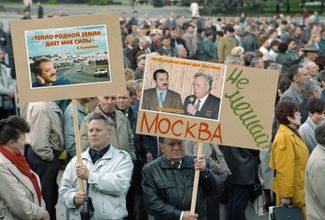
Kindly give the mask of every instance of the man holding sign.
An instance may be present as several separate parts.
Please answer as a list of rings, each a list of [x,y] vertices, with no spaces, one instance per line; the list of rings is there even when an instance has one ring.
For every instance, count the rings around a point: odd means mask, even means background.
[[[223,185],[220,179],[206,167],[206,163],[203,155],[196,159],[191,156],[185,155],[185,148],[184,141],[170,138],[163,138],[159,137],[159,145],[164,155],[155,160],[144,167],[142,184],[144,196],[144,204],[149,214],[153,216],[157,220],[161,220],[165,219],[172,220],[187,220],[206,219],[206,196],[216,196],[221,194],[223,190]],[[198,199],[196,209],[199,213],[194,213],[190,212],[191,200],[194,177],[195,170],[200,170],[200,180],[197,197]]]
[[[213,79],[210,75],[199,72],[194,75],[194,95],[186,96],[184,103],[184,111],[186,115],[190,115],[203,118],[218,119],[220,104],[220,98],[217,97],[209,93],[211,89]]]
[[[119,150],[110,144],[110,141],[114,124],[106,117],[99,113],[94,113],[88,119],[88,135],[90,146],[86,151],[81,154],[83,164],[77,164],[77,157],[73,158],[66,168],[61,181],[59,191],[60,197],[64,204],[68,209],[68,213],[67,220],[80,219],[80,210],[86,198],[85,192],[80,191],[77,185],[77,177],[87,182],[88,194],[89,198],[91,198],[94,209],[94,213],[91,219],[123,219],[128,215],[126,207],[126,195],[130,185],[133,166],[132,160],[129,154],[123,150]]]

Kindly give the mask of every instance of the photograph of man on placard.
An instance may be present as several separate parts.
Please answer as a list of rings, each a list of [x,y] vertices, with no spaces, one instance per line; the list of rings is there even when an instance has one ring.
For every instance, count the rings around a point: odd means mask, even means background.
[[[10,25],[11,29],[16,68],[17,76],[17,85],[21,102],[30,102],[71,99],[74,98],[101,96],[106,95],[108,91],[113,91],[117,94],[123,93],[126,87],[125,75],[120,73],[124,72],[123,65],[123,55],[121,37],[121,32],[113,30],[119,30],[120,26],[119,17],[119,13],[103,13],[101,14],[90,14],[39,19],[37,20],[12,21]]]
[[[194,80],[194,94],[190,95],[185,98],[184,107],[184,114],[198,117],[214,119],[218,119],[220,104],[220,98],[210,94],[211,87],[212,85],[213,79],[211,75],[199,72],[195,73]]]
[[[34,68],[35,80],[32,85],[32,87],[54,86],[61,85],[66,85],[71,83],[70,80],[61,75],[57,76],[57,72],[51,60],[44,58],[41,59],[37,60],[34,64]]]
[[[141,101],[140,110],[158,112],[172,114],[185,117],[193,117],[214,120],[219,120],[219,116],[221,109],[221,99],[224,87],[225,77],[225,66],[220,64],[166,57],[150,55],[147,58],[144,76],[143,96]]]
[[[156,69],[153,74],[153,81],[155,82],[156,86],[152,88],[144,90],[143,94],[142,109],[162,111],[176,113],[182,113],[183,106],[180,94],[168,88],[169,80],[169,75],[167,71],[163,69]]]
[[[107,34],[107,30],[105,25],[96,25],[92,26],[86,26],[66,28],[61,28],[41,30],[33,30],[25,32],[26,49],[27,49],[30,73],[31,88],[45,88],[49,86],[60,86],[102,82],[110,82],[111,78]]]

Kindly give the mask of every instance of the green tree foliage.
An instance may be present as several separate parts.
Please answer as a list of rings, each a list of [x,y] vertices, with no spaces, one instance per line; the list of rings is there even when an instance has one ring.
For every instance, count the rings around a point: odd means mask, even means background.
[[[54,5],[58,3],[57,0],[48,0],[47,3],[50,4]]]
[[[106,0],[89,0],[88,4],[91,5],[107,5],[108,3],[108,1]]]

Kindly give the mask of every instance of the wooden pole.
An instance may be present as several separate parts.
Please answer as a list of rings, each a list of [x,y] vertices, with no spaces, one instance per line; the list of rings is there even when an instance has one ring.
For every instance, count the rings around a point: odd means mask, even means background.
[[[192,197],[191,206],[191,210],[190,210],[193,215],[195,212],[197,196],[199,180],[200,174],[200,170],[195,170],[194,182],[193,186]],[[202,154],[203,147],[203,143],[198,143],[197,156],[198,159]]]
[[[78,120],[77,103],[76,99],[74,97],[71,102],[72,102],[73,118],[74,123],[75,141],[76,152],[77,160],[77,164],[82,164],[81,152],[80,141],[79,131]],[[83,192],[85,191],[84,188],[83,180],[80,178],[78,178],[79,191]]]

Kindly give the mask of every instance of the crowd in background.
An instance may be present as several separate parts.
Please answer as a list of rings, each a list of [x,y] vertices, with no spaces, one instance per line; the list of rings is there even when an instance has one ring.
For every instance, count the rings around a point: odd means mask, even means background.
[[[209,163],[222,164],[223,157],[228,169],[214,172],[224,181],[224,193],[212,202],[212,208],[207,209],[207,219],[219,220],[218,204],[225,204],[224,218],[231,220],[246,219],[245,210],[249,202],[263,193],[265,212],[270,205],[292,204],[300,208],[307,219],[321,219],[325,216],[324,203],[325,199],[321,185],[324,180],[324,163],[325,153],[324,128],[320,128],[325,122],[325,24],[316,13],[300,21],[294,16],[275,15],[269,18],[263,17],[252,18],[243,13],[237,17],[222,17],[214,18],[200,16],[198,11],[193,11],[191,19],[170,12],[168,17],[150,18],[147,13],[142,16],[135,10],[132,14],[122,13],[120,17],[120,26],[123,45],[123,56],[127,89],[123,94],[108,94],[100,97],[77,99],[78,117],[81,134],[82,149],[86,150],[89,145],[87,133],[88,120],[100,113],[112,121],[110,144],[120,150],[128,152],[133,163],[133,171],[131,185],[121,202],[126,199],[127,219],[146,220],[148,216],[143,202],[141,182],[142,168],[162,154],[156,137],[136,134],[135,130],[141,97],[146,55],[150,54],[219,63],[240,65],[255,68],[276,70],[280,72],[275,103],[275,113],[270,150],[266,152],[228,146],[205,146],[217,151],[220,156],[205,155]],[[66,102],[44,102],[30,103],[25,106],[19,104],[15,82],[16,75],[13,56],[10,32],[4,30],[0,24],[0,118],[5,119],[12,115],[20,115],[29,123],[30,131],[27,135],[25,153],[30,167],[40,178],[42,193],[50,218],[56,219],[55,206],[63,189],[58,190],[56,180],[60,166],[59,159],[61,152],[66,150],[67,163],[76,155],[71,105]],[[31,18],[27,9],[23,19]],[[70,208],[77,204],[64,203],[66,207]],[[37,215],[46,220],[46,215]],[[189,149],[187,143],[187,152],[195,153]],[[38,10],[43,17],[44,10]],[[260,91],[256,91],[257,96],[261,95]],[[226,178],[221,178],[226,173]]]

